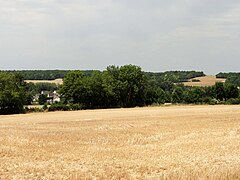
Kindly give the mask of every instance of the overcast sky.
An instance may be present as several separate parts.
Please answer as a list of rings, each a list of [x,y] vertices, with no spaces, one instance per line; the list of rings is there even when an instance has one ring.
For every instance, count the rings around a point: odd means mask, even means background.
[[[135,64],[141,66],[144,71],[189,70],[202,70],[208,74],[214,74],[220,71],[240,71],[240,0],[235,0],[0,0],[0,69],[104,69],[109,65]]]

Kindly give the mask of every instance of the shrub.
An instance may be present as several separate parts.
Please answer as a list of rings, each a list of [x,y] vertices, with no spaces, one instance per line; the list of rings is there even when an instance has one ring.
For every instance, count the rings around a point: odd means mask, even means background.
[[[45,103],[42,108],[43,110],[47,110],[48,109],[48,105],[49,104]]]
[[[51,105],[48,109],[48,111],[66,111],[70,110],[69,106],[66,105],[61,103],[55,103]]]
[[[72,110],[81,110],[83,108],[82,105],[78,104],[69,104],[69,108]]]
[[[230,98],[232,99],[228,99],[225,103],[225,104],[234,105],[240,104],[240,99],[238,98]]]
[[[198,79],[192,79],[192,82],[202,82]]]
[[[43,109],[42,108],[32,107],[28,108],[30,107],[25,107],[24,111],[25,109],[25,113],[29,113],[38,112],[43,112]]]
[[[214,105],[218,103],[219,102],[215,99],[210,98],[212,97],[204,97],[203,99],[203,103],[210,104],[210,105]]]

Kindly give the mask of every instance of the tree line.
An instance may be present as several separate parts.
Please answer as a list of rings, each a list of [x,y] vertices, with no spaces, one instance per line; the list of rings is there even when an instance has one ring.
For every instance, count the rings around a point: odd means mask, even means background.
[[[64,80],[61,86],[53,85],[55,84],[43,83],[36,84],[30,83],[28,84],[24,82],[24,76],[16,72],[0,72],[0,114],[5,114],[20,113],[24,112],[24,105],[28,105],[31,104],[33,96],[42,91],[50,91],[57,90],[61,97],[61,103],[52,104],[49,108],[45,104],[44,109],[55,110],[68,110],[87,109],[106,108],[129,107],[156,105],[167,103],[182,103],[187,104],[191,103],[196,104],[216,104],[220,103],[235,104],[239,104],[240,102],[238,85],[229,82],[225,83],[217,83],[213,86],[205,87],[193,87],[185,86],[181,83],[190,78],[204,76],[204,72],[186,71],[171,71],[163,73],[147,73],[142,71],[141,67],[129,64],[120,67],[116,66],[109,66],[103,71],[90,71],[88,74],[79,70],[70,71],[64,76]]]
[[[13,70],[11,71],[3,71],[1,72],[6,72],[15,74],[19,74],[19,73],[23,75],[24,80],[51,80],[60,79],[64,78],[66,74],[70,72],[70,70]],[[93,70],[87,70],[83,71],[83,73],[88,76],[90,76]]]
[[[98,71],[93,73],[92,76],[87,77],[80,71],[72,71],[64,78],[64,82],[59,91],[62,96],[64,104],[72,103],[75,104],[81,104],[83,108],[100,108],[123,107],[128,107],[143,106],[155,104],[174,103],[198,103],[215,104],[221,102],[226,102],[230,103],[234,98],[238,103],[239,99],[239,90],[236,85],[229,83],[224,84],[222,83],[216,83],[215,86],[209,87],[187,87],[180,83],[174,83],[177,82],[182,82],[178,78],[172,79],[180,72],[166,73],[164,74],[163,78],[159,78],[157,74],[147,74],[142,71],[140,67],[132,65],[126,65],[121,67],[113,66],[109,66],[105,71],[101,72]],[[199,76],[205,75],[200,73]]]
[[[233,73],[219,73],[215,76],[218,78],[224,78],[226,79],[226,83],[230,83],[234,84],[238,86],[240,86],[240,73],[235,73],[231,72]]]
[[[4,72],[0,72],[0,114],[15,114],[24,112],[24,108],[23,107],[25,99],[25,84],[22,75],[17,73],[15,74]]]

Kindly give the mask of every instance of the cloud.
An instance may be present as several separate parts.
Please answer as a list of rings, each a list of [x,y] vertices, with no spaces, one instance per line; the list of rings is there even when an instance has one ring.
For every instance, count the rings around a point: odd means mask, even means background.
[[[238,61],[240,54],[236,49],[239,47],[240,17],[240,2],[236,0],[213,0],[209,1],[205,0],[171,0],[167,1],[163,0],[133,0],[129,1],[125,0],[44,0],[39,1],[25,0],[16,0],[6,1],[0,0],[0,62],[3,62],[2,68],[12,69],[19,68],[29,69],[48,68],[54,68],[66,69],[70,68],[93,69],[102,69],[111,64],[115,64],[119,65],[129,63],[137,64],[141,66],[146,70],[161,71],[175,69],[200,69],[212,73],[222,70],[228,71],[236,69],[240,66]],[[225,65],[226,58],[236,66]],[[218,63],[217,67],[212,66]]]

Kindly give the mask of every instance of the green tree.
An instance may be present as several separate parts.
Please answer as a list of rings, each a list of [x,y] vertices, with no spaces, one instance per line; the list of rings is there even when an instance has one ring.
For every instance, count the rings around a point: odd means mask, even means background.
[[[73,104],[79,103],[83,103],[84,101],[83,95],[86,94],[87,88],[86,90],[85,81],[85,77],[83,73],[81,71],[77,70],[76,71],[72,71],[68,73],[65,77],[63,81],[63,85],[60,87],[59,92],[61,94],[62,98],[65,103],[75,103]]]
[[[119,68],[120,67],[112,66],[108,66],[106,71],[103,72],[104,76],[104,86],[106,89],[107,95],[113,104],[111,105],[123,107],[144,106],[144,99],[145,91],[144,93],[146,82],[146,78],[144,73],[141,69],[140,67],[133,65],[129,64],[131,65],[126,65]]]
[[[227,100],[231,98],[238,98],[239,96],[239,90],[237,86],[233,84],[229,83],[225,83],[227,84],[224,84],[225,95],[226,99]]]
[[[134,65],[128,64],[130,65],[127,65],[120,67],[119,71],[119,75],[120,87],[121,91],[120,93],[120,97],[124,107],[143,106],[144,104],[144,93],[146,82],[146,78],[144,73],[141,69],[140,67]]]
[[[23,107],[25,95],[24,90],[25,82],[24,84],[23,77],[18,73],[16,74],[4,72],[0,72],[0,114],[14,114],[23,112]]]
[[[190,89],[187,94],[186,97],[185,101],[188,103],[203,103],[204,96],[205,92],[203,88],[201,87],[194,87]]]
[[[147,105],[151,105],[155,103],[160,104],[164,104],[166,101],[166,95],[165,91],[164,91],[160,88],[147,88],[146,91],[145,100],[145,104]]]
[[[47,103],[48,98],[46,94],[40,94],[38,99],[38,103],[41,105],[45,105],[43,104]]]
[[[185,97],[184,96],[184,92],[183,88],[182,88],[179,86],[175,86],[173,91],[172,94],[172,103],[182,103],[183,102]]]
[[[221,100],[219,101],[223,101],[224,100],[226,95],[225,96],[225,91],[224,84],[220,82],[215,83],[215,87],[214,85],[215,89],[216,99]]]
[[[108,86],[106,86],[106,84],[104,81],[104,77],[103,73],[99,72],[100,71],[95,71],[92,75],[92,76],[88,78],[89,90],[88,89],[89,94],[88,94],[90,105],[89,103],[89,108],[100,108],[111,107],[111,101],[109,101],[110,99]]]

